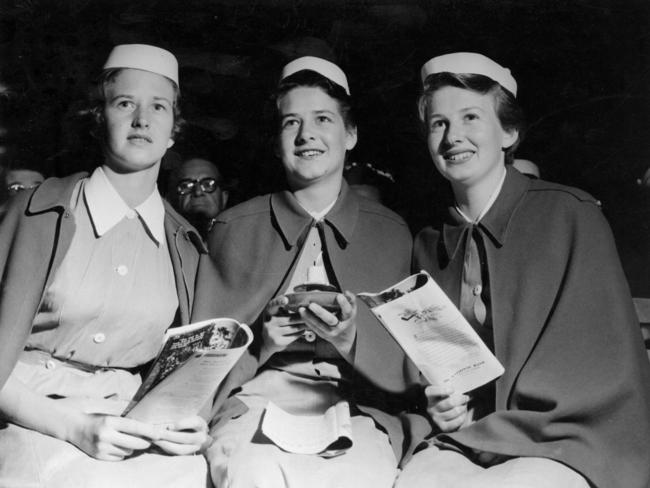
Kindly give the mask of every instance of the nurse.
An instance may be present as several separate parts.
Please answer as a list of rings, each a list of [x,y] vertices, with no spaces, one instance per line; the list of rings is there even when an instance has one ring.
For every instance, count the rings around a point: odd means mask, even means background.
[[[347,152],[355,147],[357,136],[346,74],[335,64],[317,57],[302,57],[285,66],[277,91],[278,139],[277,148],[287,180],[288,190],[252,199],[220,214],[210,235],[209,246],[221,280],[218,296],[224,308],[220,313],[253,324],[257,337],[248,376],[240,372],[238,387],[217,414],[211,433],[216,440],[207,453],[213,481],[218,487],[392,487],[405,440],[400,420],[394,415],[406,408],[403,393],[409,386],[409,368],[401,350],[356,298],[353,293],[381,290],[408,276],[412,241],[404,220],[383,206],[355,194],[342,177]],[[287,414],[274,424],[281,431],[293,430],[305,416],[317,416],[334,406],[351,427],[349,439],[303,455],[266,429],[279,408]],[[335,302],[338,314],[313,302],[304,304],[295,314],[286,314],[287,294],[305,283],[337,291]],[[308,444],[315,439],[298,437],[298,443]]]
[[[209,440],[206,422],[197,415],[162,427],[118,416],[141,383],[142,367],[158,353],[166,328],[204,317],[193,297],[204,265],[211,265],[197,233],[162,200],[155,185],[162,157],[173,144],[180,117],[177,61],[170,52],[150,45],[119,45],[112,50],[96,86],[93,111],[105,158],[92,173],[45,180],[36,190],[25,191],[15,197],[0,228],[0,267],[3,285],[0,295],[0,381],[5,384],[0,392],[0,412],[6,421],[0,430],[0,484],[4,486],[92,487],[97,486],[181,486],[185,483],[205,485],[206,469],[202,456],[182,456],[195,453]]]
[[[506,368],[501,378],[468,394],[431,386],[426,389],[430,414],[439,431],[407,465],[396,484],[399,488],[434,487],[488,487],[575,488],[646,487],[650,477],[647,455],[650,444],[650,374],[635,314],[609,226],[595,199],[581,190],[526,177],[510,166],[522,128],[522,115],[516,101],[517,83],[508,69],[477,53],[454,53],[433,58],[422,67],[423,92],[419,100],[419,116],[426,129],[428,147],[435,168],[449,181],[453,195],[446,220],[439,226],[424,228],[414,242],[414,268],[428,270]]]

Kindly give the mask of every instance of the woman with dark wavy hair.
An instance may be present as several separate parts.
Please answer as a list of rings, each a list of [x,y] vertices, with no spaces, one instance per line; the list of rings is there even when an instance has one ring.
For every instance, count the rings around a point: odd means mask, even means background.
[[[392,487],[405,440],[398,413],[405,409],[408,384],[416,385],[418,377],[410,377],[403,352],[353,294],[366,290],[381,290],[408,276],[412,239],[403,220],[382,205],[357,195],[342,179],[347,152],[355,147],[357,136],[347,79],[340,67],[322,58],[302,57],[286,65],[276,94],[278,149],[287,183],[287,190],[254,198],[219,214],[209,237],[209,247],[221,281],[218,293],[223,314],[251,324],[256,335],[248,374],[239,373],[239,383],[215,418],[211,434],[216,439],[207,452],[214,484],[222,488],[268,487]],[[296,426],[327,412],[337,418],[341,437],[318,439],[313,431],[296,431]],[[326,295],[305,295],[305,302],[289,301],[312,288]],[[287,444],[281,433],[295,431],[295,442]],[[317,297],[330,296],[329,302],[318,302]]]

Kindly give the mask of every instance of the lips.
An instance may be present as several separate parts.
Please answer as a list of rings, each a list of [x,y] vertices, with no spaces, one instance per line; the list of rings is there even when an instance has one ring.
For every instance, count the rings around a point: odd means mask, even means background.
[[[152,143],[153,142],[152,138],[146,135],[142,134],[133,134],[127,137],[128,141],[137,143],[140,142]]]
[[[466,161],[470,159],[474,155],[474,151],[460,151],[448,152],[443,154],[443,158],[447,161],[451,163],[461,163]]]
[[[295,151],[294,154],[299,157],[307,159],[309,159],[317,157],[324,153],[324,151],[323,150],[315,149],[300,149],[302,150]]]

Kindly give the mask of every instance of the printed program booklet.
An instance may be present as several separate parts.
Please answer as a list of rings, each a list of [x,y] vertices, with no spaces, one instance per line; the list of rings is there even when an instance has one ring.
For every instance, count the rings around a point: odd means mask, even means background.
[[[351,418],[349,404],[345,401],[341,401],[333,405],[322,414],[308,415],[295,415],[285,411],[273,403],[269,401],[265,411],[262,423],[262,433],[272,441],[275,445],[288,452],[302,454],[314,454],[324,457],[334,457],[342,454],[353,445]]]
[[[408,357],[413,361],[430,384],[436,386],[450,386],[458,393],[465,393],[485,384],[503,374],[504,368],[452,302],[427,272],[422,271],[379,293],[359,293],[359,298],[368,305],[374,314],[405,351]]]
[[[216,318],[169,329],[165,336],[161,350],[153,362],[140,387],[122,415],[131,418],[152,423],[166,423],[197,414],[213,396],[224,379],[252,341],[253,334],[247,325],[230,318]]]

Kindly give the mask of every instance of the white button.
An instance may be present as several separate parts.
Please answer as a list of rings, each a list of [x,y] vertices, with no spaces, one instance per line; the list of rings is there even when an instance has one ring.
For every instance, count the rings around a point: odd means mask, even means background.
[[[136,213],[133,209],[129,209],[126,213],[127,220],[128,219],[134,219],[136,216],[137,218],[137,211]]]
[[[56,363],[52,360],[47,360],[45,364],[46,369],[53,369],[56,367]]]
[[[308,330],[304,332],[304,337],[307,342],[314,342],[316,338],[316,334],[312,331],[310,330]]]
[[[98,333],[93,336],[93,342],[94,342],[98,344],[103,343],[105,340],[106,339],[105,334],[101,333]]]
[[[476,296],[480,295],[482,289],[481,285],[475,285],[473,288],[472,293]]]
[[[128,267],[125,265],[118,265],[116,269],[117,273],[121,276],[126,276],[124,275],[128,274]]]

